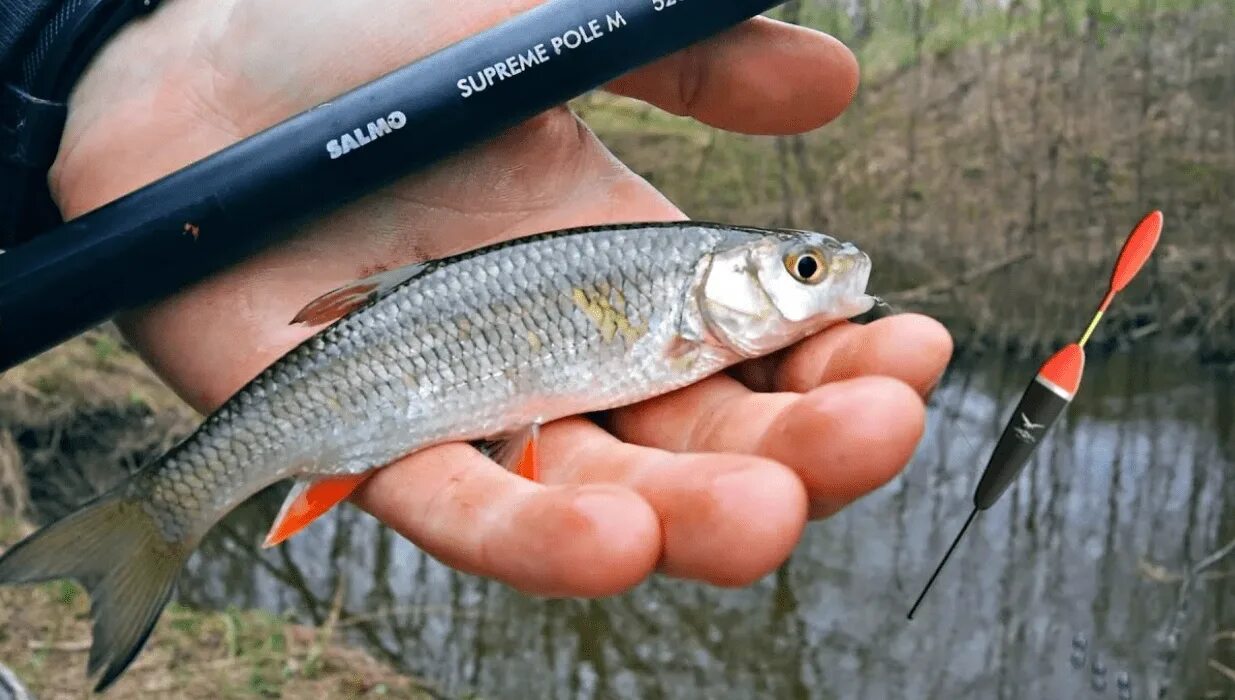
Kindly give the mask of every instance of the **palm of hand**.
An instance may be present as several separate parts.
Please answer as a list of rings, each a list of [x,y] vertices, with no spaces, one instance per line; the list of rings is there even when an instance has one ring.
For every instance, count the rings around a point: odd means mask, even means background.
[[[759,578],[788,557],[808,517],[826,516],[890,478],[906,463],[923,429],[923,400],[951,354],[947,333],[929,319],[905,315],[862,327],[843,324],[733,376],[717,376],[679,392],[611,413],[605,429],[578,417],[545,427],[541,485],[519,479],[463,444],[428,449],[381,470],[356,496],[357,503],[446,563],[543,595],[601,595],[626,589],[656,570],[729,586]],[[324,291],[373,271],[518,235],[576,225],[684,217],[665,198],[623,166],[567,110],[559,109],[300,229],[285,243],[120,321],[129,337],[158,372],[198,409],[210,410],[312,330],[287,325],[301,305]],[[78,86],[52,184],[65,215],[76,216],[308,107],[536,4],[535,0],[488,3],[379,2],[317,3],[277,0],[255,3],[179,0],[114,39]],[[846,49],[823,35],[760,20],[623,78],[609,88],[722,128],[754,133],[789,133],[817,127],[844,109],[856,85],[856,66]],[[159,148],[149,153],[125,137],[134,132]]]

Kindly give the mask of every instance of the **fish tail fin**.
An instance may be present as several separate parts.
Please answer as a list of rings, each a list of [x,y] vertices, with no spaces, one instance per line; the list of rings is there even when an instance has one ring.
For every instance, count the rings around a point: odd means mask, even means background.
[[[122,488],[101,496],[75,512],[29,536],[0,557],[0,584],[32,583],[67,578],[78,580],[87,590],[92,602],[93,638],[87,670],[91,677],[101,673],[94,690],[99,693],[113,683],[139,653],[171,596],[177,577],[192,548],[168,542],[160,533],[156,522],[137,501],[126,498]]]

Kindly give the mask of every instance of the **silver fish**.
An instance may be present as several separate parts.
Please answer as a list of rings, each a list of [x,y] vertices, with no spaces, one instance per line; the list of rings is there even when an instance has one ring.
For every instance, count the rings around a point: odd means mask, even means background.
[[[385,272],[322,296],[296,317],[311,323],[338,320],[282,357],[232,397],[183,442],[115,488],[21,542],[0,559],[0,584],[76,578],[91,592],[94,637],[87,668],[99,691],[111,684],[137,655],[170,597],[184,561],[215,523],[248,498],[278,480],[364,474],[423,448],[447,442],[501,439],[562,417],[630,404],[686,386],[737,362],[781,349],[838,321],[866,312],[875,303],[865,292],[871,261],[855,247],[819,233],[678,222],[574,229],[523,238],[448,258]]]

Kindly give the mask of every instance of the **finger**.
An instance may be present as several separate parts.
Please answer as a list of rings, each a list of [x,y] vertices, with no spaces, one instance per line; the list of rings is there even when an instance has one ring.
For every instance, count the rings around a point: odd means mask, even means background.
[[[538,595],[595,597],[619,593],[642,581],[653,571],[660,553],[661,536],[655,513],[639,495],[623,487],[600,484],[544,487],[515,476],[467,445],[453,444],[425,450],[378,471],[353,498],[358,505],[449,566],[480,575],[495,577],[522,591]]]
[[[859,78],[858,64],[851,51],[836,39],[814,30],[758,17],[713,38],[690,47],[615,80],[607,88],[613,92],[644,100],[672,113],[692,117],[707,124],[732,131],[754,134],[798,133],[814,129],[836,118],[855,96]]]
[[[865,325],[845,322],[837,325],[792,347],[781,357],[772,373],[772,385],[776,390],[804,392],[830,382],[870,375],[881,375],[896,378],[912,387],[923,397],[927,396],[937,383],[945,370],[953,350],[950,334],[940,323],[928,317],[915,314],[904,314],[885,318]]]
[[[828,515],[890,480],[907,464],[924,430],[925,409],[921,398],[904,382],[886,377],[867,377],[830,383],[807,393],[754,393],[734,379],[722,375],[664,396],[613,413],[611,426],[618,437],[640,444],[675,451],[713,451],[751,453],[790,466],[801,480],[811,503],[811,518]]]
[[[775,569],[789,556],[801,535],[806,519],[806,497],[800,480],[786,467],[771,460],[735,454],[678,454],[622,443],[589,421],[577,418],[548,425],[542,436],[542,475],[548,483],[585,484],[598,482],[619,484],[638,492],[657,513],[663,538],[661,571],[672,576],[699,580],[722,586],[747,585]]]

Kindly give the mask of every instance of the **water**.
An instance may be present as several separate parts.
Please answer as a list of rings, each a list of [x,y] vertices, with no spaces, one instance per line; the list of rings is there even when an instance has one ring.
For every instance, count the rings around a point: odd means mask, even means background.
[[[342,631],[422,679],[443,696],[567,698],[1201,698],[1234,688],[1208,666],[1210,657],[1232,666],[1235,641],[1213,640],[1217,631],[1235,629],[1235,555],[1187,585],[1178,577],[1235,535],[1235,481],[1226,478],[1235,464],[1235,380],[1180,356],[1144,349],[1091,361],[1081,394],[1020,480],[996,507],[980,515],[913,622],[904,619],[908,606],[967,514],[978,472],[1034,365],[991,359],[954,366],[932,401],[927,436],[905,476],[836,517],[811,526],[788,564],[749,589],[726,590],[657,577],[624,596],[598,601],[531,599],[494,582],[453,572],[350,506],[258,561],[254,551],[278,503],[269,497],[236,514],[193,562],[182,584],[182,599],[199,605],[263,607],[311,622],[325,619],[338,586],[344,586]]]

